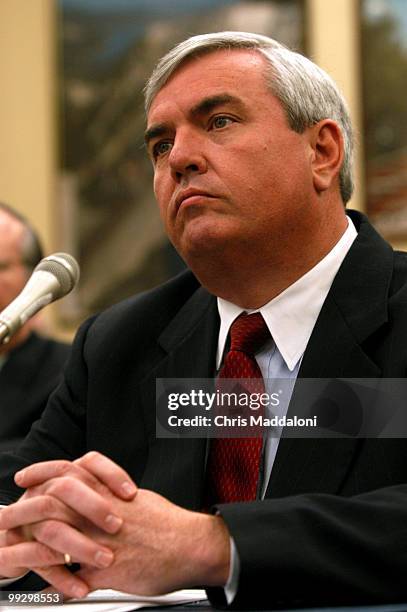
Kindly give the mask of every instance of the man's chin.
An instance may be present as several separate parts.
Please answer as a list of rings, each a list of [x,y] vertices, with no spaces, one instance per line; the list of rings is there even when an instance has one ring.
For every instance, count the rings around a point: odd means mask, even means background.
[[[211,259],[224,251],[228,238],[219,228],[205,227],[202,226],[191,231],[184,232],[177,248],[183,258],[188,262],[192,259],[209,257]]]

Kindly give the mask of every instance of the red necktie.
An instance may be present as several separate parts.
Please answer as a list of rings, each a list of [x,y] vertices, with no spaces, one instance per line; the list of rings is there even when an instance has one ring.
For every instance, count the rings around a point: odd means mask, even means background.
[[[207,467],[207,483],[206,494],[208,507],[214,503],[222,503],[254,500],[256,496],[262,446],[262,436],[252,438],[214,438],[211,442]],[[230,349],[225,358],[223,366],[219,374],[219,379],[256,379],[248,392],[265,392],[264,383],[260,369],[255,359],[254,355],[271,336],[261,313],[257,313],[250,315],[244,313],[235,320],[230,329],[231,344]]]

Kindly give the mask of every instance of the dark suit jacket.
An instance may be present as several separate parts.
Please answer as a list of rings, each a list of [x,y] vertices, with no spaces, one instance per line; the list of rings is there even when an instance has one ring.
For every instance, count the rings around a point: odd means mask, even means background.
[[[233,606],[247,608],[298,605],[407,601],[407,443],[403,440],[281,439],[265,501],[224,505],[219,508],[235,541],[241,562],[239,589]],[[63,457],[70,459],[94,448],[124,466],[140,486],[154,490],[180,505],[197,510],[202,507],[206,441],[188,439],[166,440],[155,437],[155,377],[207,377],[213,374],[219,321],[215,301],[188,271],[163,286],[121,303],[84,324],[78,335],[63,383],[52,397],[41,421],[36,424],[17,454],[3,457],[0,466],[0,499],[11,501],[20,495],[11,478],[16,469],[35,461]],[[407,360],[407,255],[394,253],[360,214],[353,214],[359,235],[343,263],[324,304],[303,359],[300,377],[405,377]],[[209,589],[212,600],[222,604],[222,590]]]
[[[45,408],[50,394],[61,380],[63,368],[68,358],[70,347],[65,344],[41,337],[33,332],[23,344],[19,345],[9,353],[7,360],[0,370],[0,451],[12,449],[25,438],[29,431],[33,422],[39,418]]]

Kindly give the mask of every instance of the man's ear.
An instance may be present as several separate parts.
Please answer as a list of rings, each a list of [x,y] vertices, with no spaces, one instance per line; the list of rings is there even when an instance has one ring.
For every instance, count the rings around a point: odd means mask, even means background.
[[[311,167],[313,178],[313,183],[316,191],[320,193],[329,189],[337,179],[343,162],[343,151],[344,147],[342,134],[340,129],[335,121],[329,119],[325,119],[309,128],[310,142],[312,149]]]

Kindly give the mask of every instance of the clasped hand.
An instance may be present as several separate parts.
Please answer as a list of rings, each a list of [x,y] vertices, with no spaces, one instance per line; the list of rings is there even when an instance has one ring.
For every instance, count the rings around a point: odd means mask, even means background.
[[[15,475],[16,483],[27,490],[17,502],[0,511],[0,576],[17,577],[29,570],[33,570],[59,591],[70,597],[82,597],[92,590],[99,588],[111,588],[146,595],[152,595],[199,584],[211,586],[226,584],[229,568],[229,535],[223,520],[219,517],[189,511],[175,505],[154,492],[138,489],[126,472],[111,460],[96,452],[91,452],[72,462],[59,460],[33,464]],[[82,566],[78,572],[72,573],[65,565],[66,555]]]

